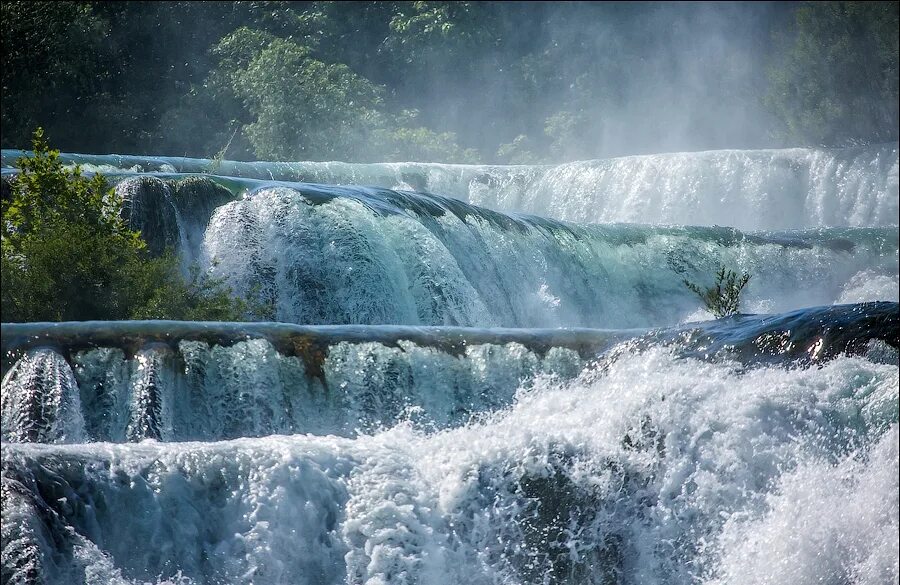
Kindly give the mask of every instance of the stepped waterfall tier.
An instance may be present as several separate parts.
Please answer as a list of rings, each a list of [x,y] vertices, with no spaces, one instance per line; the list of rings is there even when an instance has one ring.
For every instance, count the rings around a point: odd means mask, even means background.
[[[884,362],[883,352],[900,345],[900,320],[897,303],[872,303],[803,310],[771,318],[742,315],[724,324],[708,322],[657,330],[599,330],[427,328],[398,327],[296,326],[281,324],[216,324],[153,321],[6,325],[3,334],[3,376],[2,435],[4,441],[40,443],[212,440],[273,434],[310,433],[350,436],[403,422],[431,429],[458,426],[476,415],[510,406],[523,382],[546,378],[570,380],[603,355],[614,356],[624,348],[636,353],[651,347],[665,347],[674,355],[715,361],[724,357],[747,364],[786,360],[822,362],[840,355],[865,355]]]
[[[63,154],[63,161],[107,174],[140,173],[200,173],[265,180],[365,186],[438,193],[498,211],[527,213],[575,222],[629,222],[692,225],[726,225],[748,230],[802,228],[830,226],[882,226],[898,224],[899,169],[897,143],[863,148],[833,149],[738,150],[648,155],[550,165],[524,166],[454,165],[423,163],[356,164],[336,162],[279,163],[220,161],[190,158]],[[2,165],[9,168],[22,151],[3,150]]]
[[[877,211],[878,219],[858,220],[850,208],[813,228],[789,225],[804,212],[778,209],[775,224],[792,228],[744,231],[729,227],[616,224],[579,224],[516,213],[499,213],[446,196],[370,187],[350,187],[192,174],[117,174],[117,189],[126,201],[128,218],[155,251],[175,246],[188,263],[197,263],[261,306],[267,319],[303,324],[384,324],[531,327],[583,326],[624,328],[665,325],[698,318],[695,298],[682,281],[701,281],[725,263],[754,275],[744,296],[747,311],[776,312],[823,304],[898,299],[898,258],[896,148],[892,163],[883,165],[885,153],[877,150],[853,172],[859,181],[841,180],[841,188],[817,194],[822,205],[837,212],[850,200],[866,200],[864,205]],[[290,164],[234,163],[240,168],[303,168],[316,163]],[[776,174],[781,163],[759,162],[757,175]],[[670,204],[696,219],[689,200]],[[728,203],[734,220],[751,216]],[[716,191],[719,171],[711,171],[712,183],[703,188]],[[717,160],[714,153],[681,157]],[[746,185],[745,196],[758,194]],[[184,163],[178,168],[200,169]]]
[[[702,584],[896,583],[900,575],[896,537],[900,524],[900,358],[900,251],[897,144],[855,148],[681,153],[535,166],[238,162],[163,157],[63,154],[63,162],[106,175],[124,202],[123,218],[144,240],[151,255],[174,249],[183,267],[219,279],[255,311],[258,322],[118,321],[2,324],[2,583],[158,585],[405,584]],[[708,287],[720,265],[750,275],[739,313],[715,320],[685,282]],[[4,198],[16,172],[12,161],[24,152],[3,150]]]

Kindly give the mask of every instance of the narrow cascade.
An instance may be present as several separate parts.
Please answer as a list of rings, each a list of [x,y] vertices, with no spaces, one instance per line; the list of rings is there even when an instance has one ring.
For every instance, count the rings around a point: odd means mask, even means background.
[[[62,579],[53,558],[70,551],[66,536],[66,524],[60,521],[58,514],[42,501],[34,484],[26,486],[5,473],[0,480],[0,497],[2,501],[2,525],[0,529],[3,545],[1,575],[3,583],[14,585],[23,585],[35,583],[57,583]]]
[[[141,232],[150,252],[157,255],[168,249],[182,248],[185,241],[181,236],[184,232],[178,221],[172,201],[171,186],[168,182],[151,177],[142,176],[122,180],[116,184],[116,191],[124,203],[124,213],[130,228]]]
[[[71,368],[63,356],[53,350],[40,348],[30,351],[18,360],[2,379],[2,441],[49,443],[80,443],[85,437],[85,428],[79,393],[79,387]]]
[[[172,440],[172,422],[174,415],[174,372],[171,363],[173,356],[168,348],[160,346],[143,349],[135,356],[128,408],[129,416],[125,430],[125,438],[130,441],[139,441],[145,439]]]
[[[123,215],[132,229],[141,231],[151,253],[158,255],[168,250],[180,252],[187,264],[191,261],[193,252],[199,247],[203,232],[215,208],[233,199],[233,194],[226,187],[215,181],[200,177],[190,176],[174,180],[164,180],[154,176],[141,175],[123,178],[115,183],[115,190],[124,202]]]

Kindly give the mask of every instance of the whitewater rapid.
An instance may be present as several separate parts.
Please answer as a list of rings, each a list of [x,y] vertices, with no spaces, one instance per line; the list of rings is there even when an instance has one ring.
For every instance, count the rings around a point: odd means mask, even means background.
[[[675,357],[666,349],[654,348],[636,355],[626,355],[567,382],[543,375],[519,390],[513,404],[478,421],[445,431],[425,432],[407,424],[352,439],[310,435],[279,436],[212,443],[142,443],[138,445],[3,445],[4,568],[35,566],[47,583],[453,583],[730,583],[737,580],[764,583],[885,583],[897,579],[898,479],[898,367],[845,356],[818,367],[800,370],[776,366],[745,369],[731,362],[713,363]]]

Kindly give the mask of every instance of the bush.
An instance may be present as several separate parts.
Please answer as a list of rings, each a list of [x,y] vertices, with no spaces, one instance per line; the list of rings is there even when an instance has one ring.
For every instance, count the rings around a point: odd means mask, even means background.
[[[33,135],[33,154],[17,160],[18,173],[10,182],[2,202],[2,321],[49,321],[114,320],[136,318],[210,320],[240,320],[246,311],[245,303],[232,297],[229,290],[195,270],[187,280],[182,276],[177,257],[171,252],[152,258],[138,232],[130,229],[122,217],[123,201],[99,173],[89,179],[82,175],[79,166],[70,171],[61,164],[58,152],[49,148],[39,128]]]
[[[715,286],[705,289],[685,279],[684,284],[701,298],[709,311],[717,318],[732,316],[739,313],[740,295],[750,278],[750,274],[744,273],[739,277],[737,273],[720,266],[716,274]]]

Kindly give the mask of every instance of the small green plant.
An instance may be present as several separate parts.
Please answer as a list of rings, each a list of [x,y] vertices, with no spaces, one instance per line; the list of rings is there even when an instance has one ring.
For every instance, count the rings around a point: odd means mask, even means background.
[[[700,297],[709,311],[717,318],[732,316],[739,312],[740,296],[742,291],[750,279],[750,275],[746,272],[739,276],[737,272],[731,270],[727,270],[725,266],[721,266],[716,273],[715,285],[708,288],[703,288],[684,279],[684,283],[689,289]]]

